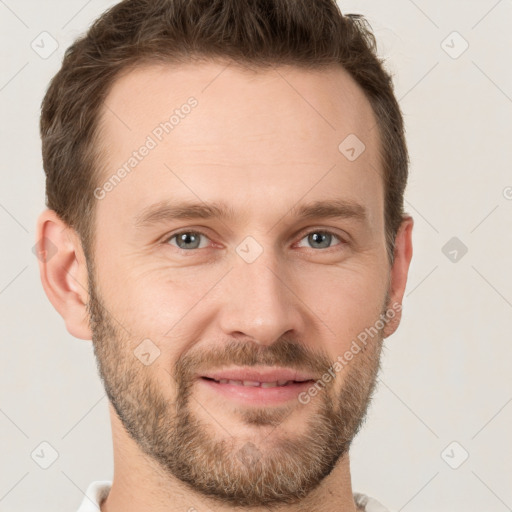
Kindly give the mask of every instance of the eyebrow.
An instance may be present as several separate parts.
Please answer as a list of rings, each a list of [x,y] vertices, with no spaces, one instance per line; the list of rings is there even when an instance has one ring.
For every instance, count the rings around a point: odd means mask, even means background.
[[[136,227],[141,228],[150,226],[171,220],[215,219],[228,220],[234,220],[240,216],[232,207],[223,202],[208,203],[187,201],[174,203],[168,200],[164,200],[144,208],[135,220]],[[285,216],[290,215],[299,219],[329,218],[350,219],[363,223],[368,221],[368,212],[364,206],[351,200],[339,199],[312,202],[308,204],[300,204],[293,206]]]
[[[228,219],[236,219],[236,212],[226,204],[222,202],[218,203],[188,202],[187,201],[174,203],[170,201],[166,200],[147,207],[136,217],[135,224],[138,227],[144,227],[170,220],[191,219],[206,219],[211,218]]]
[[[368,219],[368,213],[366,207],[351,200],[339,199],[330,200],[318,201],[303,205],[297,205],[290,210],[289,214],[303,219],[320,218],[335,218],[352,219],[365,223]]]

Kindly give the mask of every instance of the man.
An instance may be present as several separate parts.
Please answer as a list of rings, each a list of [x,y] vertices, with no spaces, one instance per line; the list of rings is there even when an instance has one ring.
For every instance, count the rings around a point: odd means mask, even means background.
[[[109,10],[67,51],[61,70],[53,79],[42,105],[41,127],[48,207],[38,220],[41,277],[45,292],[75,338],[92,339],[100,375],[109,398],[114,450],[114,482],[92,482],[80,509],[106,512],[238,510],[378,512],[386,509],[375,500],[352,490],[348,450],[363,421],[376,381],[383,340],[397,330],[412,251],[412,218],[402,211],[408,161],[402,119],[389,76],[376,56],[373,37],[361,18],[341,15],[334,1],[290,0],[258,1],[236,0],[126,0]]]

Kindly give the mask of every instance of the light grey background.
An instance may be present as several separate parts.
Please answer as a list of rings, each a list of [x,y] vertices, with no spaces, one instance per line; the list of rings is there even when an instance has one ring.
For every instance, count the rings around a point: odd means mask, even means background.
[[[406,208],[415,217],[414,252],[404,304],[404,317],[398,332],[387,340],[380,383],[364,429],[355,440],[352,452],[353,489],[370,494],[395,511],[500,512],[512,509],[512,397],[510,320],[512,315],[512,140],[512,1],[395,0],[385,1],[339,1],[342,11],[365,13],[377,36],[380,53],[395,76],[396,92],[405,115],[411,159],[410,180],[406,195]],[[114,2],[99,0],[0,0],[0,104],[1,108],[0,271],[1,356],[0,361],[0,511],[76,510],[90,481],[112,478],[112,444],[106,397],[96,372],[91,343],[73,339],[43,293],[34,253],[36,217],[44,207],[44,184],[38,130],[39,106],[50,78],[58,70],[65,48],[88,27],[93,19]],[[47,442],[59,453],[56,461],[46,470],[34,462],[50,462],[51,449],[40,443]],[[58,42],[58,50],[44,59],[31,47],[32,41],[40,53],[51,51],[51,41],[44,31]],[[455,236],[457,245],[442,249]],[[461,242],[468,248],[463,256]],[[456,469],[465,456],[470,457]]]

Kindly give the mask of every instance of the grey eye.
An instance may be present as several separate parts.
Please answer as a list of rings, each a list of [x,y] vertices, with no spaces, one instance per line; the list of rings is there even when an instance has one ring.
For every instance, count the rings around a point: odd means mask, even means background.
[[[316,230],[311,232],[301,240],[307,239],[308,244],[313,248],[323,249],[331,247],[331,243],[333,239],[337,239],[340,241],[339,237],[336,235],[327,231]]]
[[[191,250],[201,248],[201,237],[207,238],[203,234],[196,232],[191,231],[189,232],[184,232],[178,233],[169,238],[169,243],[174,240],[176,240],[176,244],[172,244],[183,250]]]

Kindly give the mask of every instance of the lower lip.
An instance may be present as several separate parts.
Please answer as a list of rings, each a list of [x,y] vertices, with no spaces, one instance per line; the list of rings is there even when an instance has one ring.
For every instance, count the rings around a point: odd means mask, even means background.
[[[284,386],[279,386],[267,388],[240,385],[225,383],[221,383],[211,380],[203,378],[198,378],[201,384],[228,398],[255,405],[269,405],[282,403],[294,399],[298,400],[298,395],[313,385],[313,381],[309,381],[298,383],[291,383]]]

